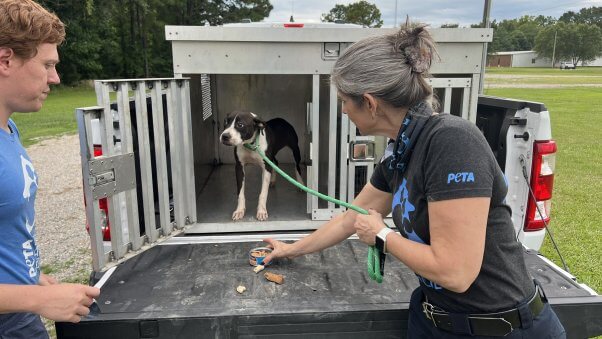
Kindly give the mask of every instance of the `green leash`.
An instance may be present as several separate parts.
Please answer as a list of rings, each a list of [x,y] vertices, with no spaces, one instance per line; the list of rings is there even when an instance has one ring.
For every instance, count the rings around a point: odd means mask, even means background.
[[[256,151],[263,159],[267,163],[279,174],[291,183],[300,189],[306,192],[316,196],[322,199],[345,207],[353,210],[361,214],[368,215],[368,211],[352,204],[347,203],[323,194],[317,191],[311,189],[303,185],[284,172],[267,157],[259,147],[258,142],[259,138],[257,135],[252,145],[248,144],[243,144],[246,148],[252,151]],[[370,278],[378,283],[382,283],[383,277],[380,271],[380,260],[378,251],[374,246],[370,246],[368,250],[368,256],[367,267]]]

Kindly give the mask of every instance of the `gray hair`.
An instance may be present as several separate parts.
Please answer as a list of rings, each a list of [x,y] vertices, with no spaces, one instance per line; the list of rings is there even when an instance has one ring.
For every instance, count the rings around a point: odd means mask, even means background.
[[[437,54],[434,41],[423,24],[412,24],[408,22],[396,33],[371,37],[360,40],[349,47],[336,62],[331,73],[331,80],[339,91],[360,103],[364,94],[369,93],[387,102],[395,107],[410,107],[421,101],[430,99],[432,95],[432,89],[425,79],[428,73],[433,57]]]

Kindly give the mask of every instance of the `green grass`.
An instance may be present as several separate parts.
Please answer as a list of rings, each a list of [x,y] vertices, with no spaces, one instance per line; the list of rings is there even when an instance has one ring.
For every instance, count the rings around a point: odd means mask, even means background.
[[[486,84],[518,84],[559,84],[563,85],[602,84],[602,74],[599,76],[557,76],[550,79],[550,76],[544,77],[533,76],[525,77],[501,78],[486,78]]]
[[[44,264],[41,267],[41,272],[48,275],[51,275],[57,271],[56,267],[54,265]]]
[[[53,88],[42,108],[39,112],[29,113],[14,113],[11,117],[17,125],[21,134],[21,140],[24,146],[28,146],[42,139],[67,134],[72,134],[77,132],[77,125],[75,115],[75,108],[96,105],[96,97],[93,88],[83,86],[74,88],[64,87],[59,87]]]
[[[557,243],[566,262],[572,273],[595,290],[602,292],[602,247],[600,243],[602,236],[602,209],[600,205],[602,198],[602,109],[600,105],[602,97],[602,88],[581,87],[579,88],[545,89],[503,88],[485,90],[486,94],[542,102],[546,104],[551,116],[552,134],[558,146],[552,207],[552,217],[551,228]],[[541,251],[544,255],[560,265],[560,261],[547,236]]]
[[[574,70],[561,70],[557,68],[529,67],[517,67],[513,68],[507,67],[486,67],[486,74],[508,74],[513,75],[517,74],[522,75],[543,75],[566,76],[591,76],[593,75],[602,76],[602,67],[578,67]]]

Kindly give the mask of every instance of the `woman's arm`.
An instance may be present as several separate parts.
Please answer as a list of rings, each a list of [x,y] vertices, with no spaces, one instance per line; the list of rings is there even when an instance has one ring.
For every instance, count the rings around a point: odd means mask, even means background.
[[[390,233],[387,237],[387,251],[403,262],[412,270],[423,277],[430,280],[447,289],[461,294],[466,291],[477,277],[481,267],[484,251],[487,218],[489,210],[490,198],[478,197],[446,200],[428,203],[430,230],[430,246],[406,239],[396,233]],[[368,216],[358,215],[355,227],[358,235],[363,242],[372,245],[376,235],[384,226],[381,216],[375,212]]]
[[[309,235],[292,244],[285,243],[271,239],[264,239],[264,241],[270,244],[275,250],[263,260],[268,262],[275,258],[283,257],[287,257],[291,258],[319,251],[332,246],[346,239],[355,233],[354,223],[358,213],[352,210],[348,210],[342,214],[336,216]],[[367,209],[371,208],[385,215],[390,213],[392,197],[390,193],[384,192],[375,188],[372,184],[368,183],[364,187],[353,202],[354,205]]]

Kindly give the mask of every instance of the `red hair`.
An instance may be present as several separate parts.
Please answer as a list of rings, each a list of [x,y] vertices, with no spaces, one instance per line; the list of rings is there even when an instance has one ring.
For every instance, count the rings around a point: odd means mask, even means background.
[[[58,45],[64,41],[65,37],[65,26],[55,14],[50,12],[37,3],[31,0],[0,0],[0,36],[0,47],[8,48],[12,49],[16,56],[23,59],[30,59],[36,55],[38,46],[43,43],[54,43]]]

